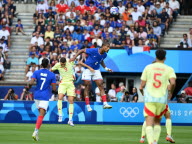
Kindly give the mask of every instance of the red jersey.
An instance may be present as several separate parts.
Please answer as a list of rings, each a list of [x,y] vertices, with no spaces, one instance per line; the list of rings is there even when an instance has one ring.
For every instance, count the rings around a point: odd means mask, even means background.
[[[91,6],[93,7],[89,7],[89,9],[91,13],[91,14],[95,14],[95,13],[97,9],[95,6]]]
[[[69,9],[68,5],[64,4],[57,4],[56,7],[58,12],[64,12],[65,13],[67,9]]]
[[[192,96],[192,87],[188,87],[183,90],[185,91],[187,95]]]
[[[76,11],[80,11],[82,13],[80,14],[84,14],[86,11],[90,10],[88,9],[90,8],[85,5],[80,5],[75,8]]]

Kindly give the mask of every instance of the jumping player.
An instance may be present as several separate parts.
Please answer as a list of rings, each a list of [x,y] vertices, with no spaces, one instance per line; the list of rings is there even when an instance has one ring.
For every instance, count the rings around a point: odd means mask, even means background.
[[[36,80],[36,88],[34,94],[34,99],[37,107],[39,111],[39,115],[38,118],[36,122],[36,127],[33,134],[32,133],[32,138],[36,141],[40,140],[39,139],[38,134],[40,128],[42,124],[43,119],[46,113],[51,95],[52,95],[50,85],[52,85],[52,92],[55,93],[56,93],[56,81],[55,74],[51,72],[47,69],[49,64],[49,60],[47,59],[43,59],[42,62],[41,67],[43,67],[39,70],[35,71],[30,82],[29,87],[30,89]]]
[[[110,47],[109,43],[103,43],[102,47],[100,49],[98,48],[94,48],[88,49],[90,48],[83,49],[79,51],[78,52],[72,59],[73,60],[75,60],[77,56],[81,54],[81,53],[85,53],[89,55],[88,56],[85,62],[85,66],[86,70],[85,69],[82,75],[82,80],[84,81],[85,87],[84,93],[86,106],[88,111],[92,111],[89,100],[89,92],[90,88],[91,80],[94,80],[99,89],[100,90],[103,103],[103,107],[104,109],[108,109],[113,108],[107,102],[107,100],[103,85],[103,79],[99,67],[100,69],[100,63],[106,71],[112,72],[113,71],[105,66],[104,60],[107,56],[106,52],[107,53],[109,51]]]
[[[62,101],[65,94],[67,93],[69,105],[69,119],[68,124],[72,126],[74,126],[72,118],[73,116],[74,108],[74,104],[75,91],[75,87],[73,81],[74,81],[73,70],[74,62],[72,61],[67,61],[66,58],[63,57],[59,60],[61,61],[53,66],[51,70],[53,71],[58,70],[62,79],[60,82],[58,90],[58,104],[57,102],[58,111],[59,115],[58,122],[62,122],[63,115],[62,114]]]
[[[140,92],[141,92],[143,96],[145,93],[144,102],[145,100],[144,115],[146,119],[146,133],[148,141],[148,144],[157,144],[157,143],[159,139],[161,130],[160,123],[162,115],[164,115],[168,110],[167,101],[168,97],[168,93],[172,94],[174,90],[176,77],[174,70],[170,67],[164,64],[164,62],[166,58],[166,51],[165,51],[161,49],[156,51],[156,62],[145,67],[145,68],[142,74],[141,79]],[[170,82],[170,86],[169,90],[167,89],[168,85],[167,82],[169,81]],[[145,90],[143,92],[143,90],[145,86]]]

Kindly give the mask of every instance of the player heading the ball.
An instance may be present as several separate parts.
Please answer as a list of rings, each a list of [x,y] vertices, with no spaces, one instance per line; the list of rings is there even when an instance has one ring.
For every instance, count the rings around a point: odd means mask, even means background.
[[[99,89],[100,90],[103,103],[103,107],[104,109],[108,109],[113,108],[107,102],[107,98],[104,90],[103,83],[103,79],[100,70],[100,63],[106,71],[112,72],[113,71],[105,66],[104,60],[107,56],[107,52],[110,50],[110,46],[109,43],[103,43],[102,47],[100,48],[88,48],[80,50],[72,59],[73,60],[75,60],[77,56],[81,54],[82,53],[86,53],[88,56],[85,62],[86,63],[79,63],[82,64],[85,68],[85,69],[82,75],[82,80],[84,81],[85,87],[84,93],[86,106],[88,111],[92,111],[92,109],[90,105],[89,97],[89,93],[91,82],[91,80],[95,81],[95,82]]]

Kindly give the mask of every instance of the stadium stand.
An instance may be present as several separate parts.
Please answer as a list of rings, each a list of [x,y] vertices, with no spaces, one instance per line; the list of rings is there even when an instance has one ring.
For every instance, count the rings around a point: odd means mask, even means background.
[[[17,20],[20,18],[24,28],[24,32],[28,35],[16,35],[15,30],[12,30],[11,37],[11,50],[9,53],[9,58],[11,61],[11,71],[6,73],[4,77],[5,78],[4,82],[12,82],[25,83],[25,78],[28,71],[23,72],[28,58],[32,53],[36,53],[35,57],[40,58],[45,52],[53,66],[61,56],[65,56],[69,58],[73,56],[78,49],[87,48],[98,47],[107,39],[111,42],[113,47],[121,48],[142,47],[147,46],[151,48],[151,49],[159,47],[170,47],[174,48],[179,45],[183,33],[189,34],[189,30],[191,22],[191,16],[187,16],[179,15],[175,23],[176,15],[172,9],[178,8],[178,12],[181,7],[178,7],[178,4],[172,4],[178,2],[169,2],[154,0],[152,4],[151,1],[142,2],[141,0],[135,1],[124,1],[120,2],[116,1],[92,1],[88,0],[82,1],[60,1],[57,5],[57,1],[48,1],[39,0],[36,5],[33,1],[25,1],[25,3],[32,3],[34,4],[26,4],[26,8],[22,10],[18,9],[19,14],[13,21],[13,26],[17,25]],[[30,42],[36,34],[37,31],[43,39],[43,44],[36,46],[31,48]],[[25,4],[17,4],[17,8],[21,8]],[[27,51],[30,44],[30,52]],[[186,26],[183,28],[183,23]],[[30,7],[32,9],[25,9]]]

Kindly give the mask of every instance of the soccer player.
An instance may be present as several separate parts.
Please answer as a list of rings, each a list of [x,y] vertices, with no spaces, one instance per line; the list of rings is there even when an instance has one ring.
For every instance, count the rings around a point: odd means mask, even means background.
[[[140,92],[141,92],[143,96],[145,93],[144,102],[145,100],[144,114],[146,121],[146,135],[148,140],[148,144],[157,144],[157,143],[159,139],[161,130],[160,123],[162,115],[166,113],[168,109],[167,105],[168,93],[172,94],[174,90],[176,77],[174,70],[170,67],[164,64],[164,62],[166,58],[166,51],[161,49],[160,49],[156,51],[156,62],[145,67],[145,68],[142,74],[141,79]],[[168,85],[168,80],[170,83],[169,89],[167,89]],[[143,90],[144,88],[145,86],[145,90]]]
[[[175,143],[175,142],[171,135],[172,135],[172,123],[170,114],[170,110],[168,110],[164,115],[166,119],[166,127],[167,135],[166,140],[170,142],[171,143]],[[146,130],[146,120],[143,124],[142,128],[142,132],[141,136],[140,143],[144,143],[145,142]]]
[[[107,52],[109,51],[110,47],[109,43],[103,43],[101,48],[94,48],[88,49],[90,48],[83,49],[79,51],[78,52],[72,59],[73,60],[75,60],[77,56],[81,54],[81,53],[85,53],[89,55],[88,56],[83,66],[85,66],[86,69],[84,71],[82,75],[82,80],[84,81],[85,87],[84,93],[86,106],[88,111],[92,111],[89,100],[89,92],[90,88],[91,80],[94,80],[99,89],[100,90],[103,103],[103,107],[104,109],[108,109],[113,108],[107,102],[107,98],[104,90],[103,83],[103,79],[99,67],[100,69],[100,63],[106,71],[112,72],[113,71],[105,66],[104,60],[107,56]],[[82,62],[81,64],[83,64]]]
[[[57,104],[58,110],[59,115],[58,122],[62,122],[63,115],[62,114],[62,101],[65,94],[67,93],[69,105],[69,119],[68,124],[72,126],[74,126],[72,118],[73,116],[74,108],[74,104],[75,91],[75,87],[73,82],[74,80],[73,72],[74,61],[70,60],[71,61],[67,61],[66,58],[62,57],[60,60],[60,62],[54,65],[51,70],[53,71],[58,70],[62,79],[60,82],[58,90],[58,100]]]
[[[37,120],[36,123],[36,127],[34,132],[32,136],[35,141],[37,141],[39,140],[38,133],[40,128],[42,124],[43,119],[46,113],[51,95],[52,95],[50,85],[52,85],[52,92],[55,93],[56,93],[56,81],[55,74],[51,72],[47,69],[49,64],[49,60],[47,59],[43,59],[42,62],[41,67],[42,67],[41,69],[34,72],[31,80],[29,86],[30,89],[35,81],[36,79],[36,88],[34,94],[34,99],[37,107],[39,111],[39,115]]]

